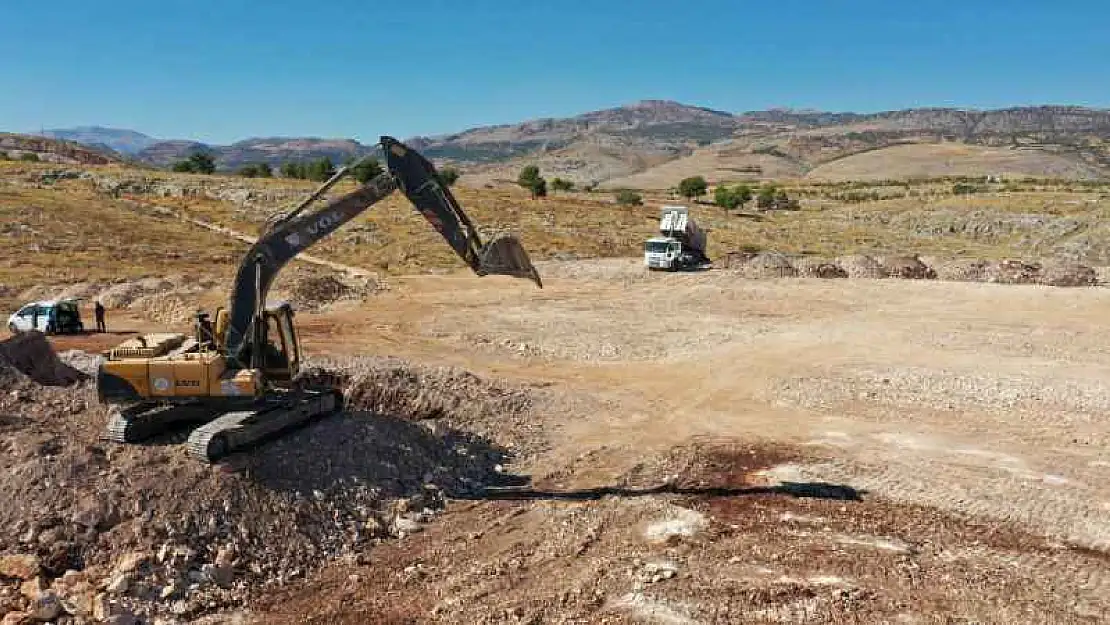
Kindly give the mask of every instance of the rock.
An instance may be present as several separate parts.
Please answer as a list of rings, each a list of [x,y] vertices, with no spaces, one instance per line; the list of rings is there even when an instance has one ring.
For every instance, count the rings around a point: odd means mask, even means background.
[[[234,548],[230,547],[225,547],[218,550],[214,563],[216,566],[230,569],[234,563],[235,553]]]
[[[212,564],[205,564],[201,570],[207,580],[222,588],[226,588],[230,586],[234,578],[234,572],[230,567],[220,566]]]
[[[0,576],[5,577],[26,580],[34,578],[39,574],[41,567],[40,561],[36,556],[28,554],[10,555],[0,556]]]
[[[138,625],[140,622],[135,615],[127,611],[121,611],[120,613],[110,616],[105,622],[110,625]]]
[[[14,612],[10,612],[4,616],[4,618],[0,621],[0,625],[25,625],[32,622],[33,620],[31,615],[25,612],[16,611]]]
[[[35,600],[40,597],[43,593],[47,591],[47,587],[40,576],[22,583],[20,586],[20,593],[24,596],[31,600]]]
[[[181,593],[181,584],[177,581],[172,581],[161,590],[160,597],[164,600],[169,599]]]
[[[99,594],[93,599],[91,612],[93,619],[100,621],[104,621],[112,616],[112,607],[105,594]]]
[[[141,566],[147,562],[148,556],[142,553],[135,552],[126,555],[119,559],[113,570],[117,575],[121,574],[136,572]]]
[[[42,621],[44,622],[53,620],[63,613],[62,605],[57,595],[52,592],[48,591],[37,598],[28,609],[30,615],[33,620]]]
[[[131,582],[131,576],[127,573],[120,573],[115,575],[110,579],[105,588],[110,593],[116,595],[126,593]]]
[[[394,533],[400,536],[417,533],[423,530],[423,526],[419,522],[407,517],[399,517],[394,520],[393,525]]]

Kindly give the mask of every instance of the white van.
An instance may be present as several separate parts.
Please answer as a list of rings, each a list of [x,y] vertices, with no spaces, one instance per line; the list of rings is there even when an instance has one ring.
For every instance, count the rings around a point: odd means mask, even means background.
[[[8,318],[8,329],[13,333],[35,330],[48,334],[79,332],[83,332],[84,328],[80,315],[77,299],[65,299],[34,302],[25,305]]]

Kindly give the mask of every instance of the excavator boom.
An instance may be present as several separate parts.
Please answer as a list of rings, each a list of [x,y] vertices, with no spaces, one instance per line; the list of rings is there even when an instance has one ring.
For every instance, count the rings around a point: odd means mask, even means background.
[[[305,211],[305,207],[346,173],[342,170],[288,215],[276,221],[251,247],[239,268],[232,291],[227,332],[224,342],[228,362],[244,368],[250,364],[240,361],[240,354],[253,339],[254,325],[270,287],[280,270],[299,253],[327,236],[399,188],[419,211],[478,276],[499,274],[530,279],[542,288],[541,279],[518,240],[510,236],[500,237],[484,245],[476,229],[446,186],[442,184],[433,165],[418,153],[392,137],[382,136],[381,141],[388,169],[359,188],[313,211]]]

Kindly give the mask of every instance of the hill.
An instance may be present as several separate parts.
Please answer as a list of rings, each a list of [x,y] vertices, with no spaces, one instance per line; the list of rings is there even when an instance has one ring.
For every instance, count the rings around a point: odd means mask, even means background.
[[[20,158],[26,155],[32,155],[39,160],[49,162],[90,165],[101,165],[121,162],[122,156],[104,148],[97,149],[89,146],[67,141],[38,136],[9,133],[0,133],[0,153],[9,158]]]
[[[209,152],[214,156],[218,170],[232,170],[249,163],[264,162],[276,167],[286,161],[305,161],[327,157],[337,164],[378,151],[372,147],[350,139],[273,137],[248,139],[226,146],[214,146],[192,141],[179,140],[154,143],[138,153],[138,158],[154,165],[167,166],[177,161],[185,159],[196,150]]]
[[[1013,152],[998,157],[1024,174],[1036,176],[1095,177],[1110,173],[1110,110],[1070,106],[1031,106],[982,111],[947,108],[922,108],[872,113],[776,110],[733,113],[663,100],[646,100],[566,118],[545,118],[469,129],[456,134],[408,137],[405,141],[438,163],[450,162],[464,169],[466,184],[487,184],[513,180],[523,164],[538,164],[546,177],[560,176],[582,184],[663,188],[674,186],[683,176],[697,174],[720,180],[755,179],[803,176],[839,159],[906,144],[960,144]],[[327,157],[338,163],[376,151],[374,147],[344,138],[292,137],[249,138],[229,145],[210,145],[188,140],[157,141],[131,153],[149,137],[132,131],[92,128],[64,130],[77,140],[106,145],[156,166],[167,166],[199,149],[212,153],[220,170],[229,171],[251,162],[279,163]],[[921,169],[895,160],[888,172],[882,159],[873,157],[867,177],[891,177],[944,170],[943,163],[928,163],[928,150],[916,152]],[[968,173],[956,164],[948,168],[960,175]]]
[[[71,128],[46,130],[40,133],[42,136],[79,143],[93,147],[103,146],[117,153],[128,155],[134,155],[149,146],[158,142],[158,140],[139,132],[133,130],[110,128],[98,126],[80,126]]]

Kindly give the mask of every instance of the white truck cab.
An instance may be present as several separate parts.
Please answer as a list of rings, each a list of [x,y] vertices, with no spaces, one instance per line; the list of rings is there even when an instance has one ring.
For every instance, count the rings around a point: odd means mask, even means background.
[[[645,266],[651,269],[671,269],[678,258],[682,251],[682,245],[678,240],[667,237],[657,237],[646,240],[645,244]]]

